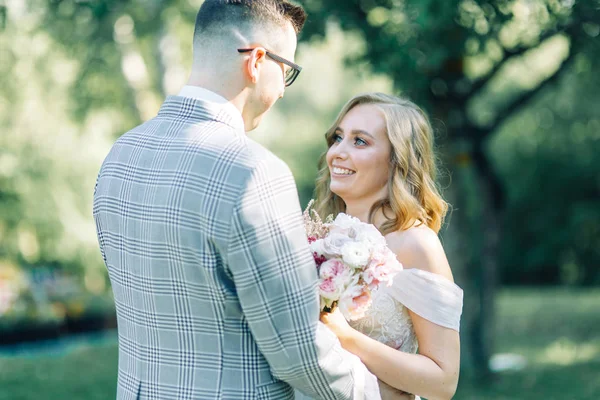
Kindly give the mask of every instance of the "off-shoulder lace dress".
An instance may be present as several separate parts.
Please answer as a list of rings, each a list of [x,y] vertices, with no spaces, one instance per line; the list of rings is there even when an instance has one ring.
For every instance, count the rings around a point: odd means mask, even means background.
[[[463,297],[463,292],[461,288],[442,276],[418,269],[404,269],[396,275],[390,287],[382,286],[373,293],[373,302],[365,317],[349,323],[353,328],[378,341],[398,350],[409,353],[415,353],[419,347],[408,310],[438,325],[459,331],[460,319],[462,313]],[[393,397],[394,389],[382,383],[381,388],[383,399]],[[301,393],[296,392],[296,399],[306,399]]]

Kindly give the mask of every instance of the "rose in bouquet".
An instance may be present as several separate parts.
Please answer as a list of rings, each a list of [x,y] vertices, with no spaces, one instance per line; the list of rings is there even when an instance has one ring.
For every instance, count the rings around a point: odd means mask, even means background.
[[[379,231],[371,224],[364,223],[352,216],[341,213],[334,219],[330,215],[324,222],[315,210],[311,209],[313,202],[312,200],[304,213],[304,222],[308,240],[316,262],[319,276],[319,286],[321,309],[327,312],[338,306],[347,320],[361,319],[372,304],[372,291],[382,284],[391,285],[393,278],[398,271],[402,270],[402,265],[398,262],[394,253],[387,247],[385,239]]]

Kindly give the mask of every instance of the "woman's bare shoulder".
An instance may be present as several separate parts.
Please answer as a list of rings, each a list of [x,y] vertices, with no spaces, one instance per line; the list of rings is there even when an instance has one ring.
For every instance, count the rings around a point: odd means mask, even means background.
[[[385,237],[389,247],[396,254],[399,261],[403,264],[405,269],[415,268],[441,275],[452,281],[453,281],[452,273],[445,253],[437,233],[425,225],[422,224],[405,230],[400,230],[389,233]]]

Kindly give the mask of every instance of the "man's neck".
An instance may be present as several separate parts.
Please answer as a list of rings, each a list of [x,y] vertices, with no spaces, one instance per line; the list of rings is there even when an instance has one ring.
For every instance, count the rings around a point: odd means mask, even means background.
[[[244,110],[247,100],[247,96],[244,91],[237,91],[225,85],[225,81],[228,81],[222,77],[216,78],[212,78],[208,75],[192,74],[187,83],[188,86],[193,86],[202,88],[210,91],[220,96],[230,103],[244,116]]]
[[[227,109],[229,114],[233,115],[237,120],[239,117],[239,121],[243,127],[244,131],[248,130],[242,113],[234,101],[230,101],[228,100],[220,94],[201,86],[191,85],[189,83],[181,89],[178,95],[184,97],[192,98],[204,102],[211,103],[223,108]]]

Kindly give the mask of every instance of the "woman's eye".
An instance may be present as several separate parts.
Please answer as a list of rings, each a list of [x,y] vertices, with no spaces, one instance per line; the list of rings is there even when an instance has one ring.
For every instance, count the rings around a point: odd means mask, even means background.
[[[355,141],[356,144],[362,146],[367,145],[367,142],[360,138],[356,138]]]
[[[333,137],[333,142],[340,142],[342,141],[342,137],[340,135],[336,134],[334,134]]]

